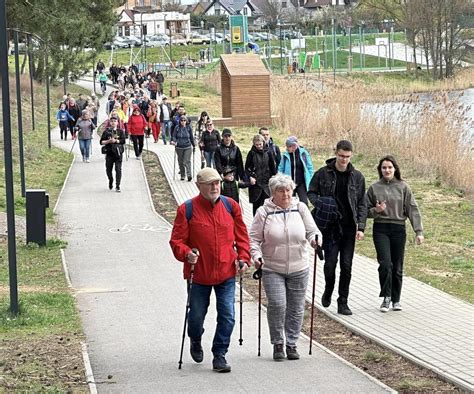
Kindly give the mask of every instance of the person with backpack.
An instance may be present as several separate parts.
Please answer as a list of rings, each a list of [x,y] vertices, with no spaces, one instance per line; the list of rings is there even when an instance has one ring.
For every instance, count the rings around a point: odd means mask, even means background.
[[[179,125],[173,130],[170,144],[175,146],[175,150],[178,161],[180,176],[180,178],[183,182],[187,173],[187,180],[192,181],[193,176],[191,168],[191,158],[192,154],[195,150],[195,140],[194,142],[192,127],[188,124],[186,116],[181,116]]]
[[[151,101],[149,105],[148,114],[147,112],[148,122],[148,127],[151,131],[154,139],[154,143],[157,143],[159,139],[160,131],[161,127],[160,118],[160,108],[157,104],[156,101]]]
[[[278,167],[278,172],[287,175],[289,175],[296,185],[294,191],[295,195],[298,195],[300,201],[308,205],[307,191],[314,172],[311,156],[308,151],[298,144],[297,136],[290,136],[286,141],[287,150],[283,153],[282,158]]]
[[[223,373],[231,371],[231,367],[225,358],[235,323],[235,276],[243,274],[250,265],[249,238],[240,207],[236,202],[220,195],[220,176],[215,169],[206,168],[198,172],[196,184],[199,190],[199,195],[182,204],[178,208],[171,235],[170,245],[176,259],[183,263],[184,279],[192,281],[189,297],[188,328],[187,333],[190,339],[190,351],[192,359],[198,363],[203,362],[204,354],[201,342],[204,331],[203,326],[213,288],[216,296],[217,322],[212,347],[213,359],[212,363],[214,371]]]
[[[106,156],[105,160],[106,162],[106,172],[109,182],[108,184],[109,190],[113,190],[113,184],[114,180],[112,172],[115,165],[115,170],[116,176],[115,180],[116,184],[116,193],[121,191],[120,187],[122,175],[122,159],[124,150],[125,138],[125,134],[124,130],[118,128],[118,117],[112,116],[110,119],[110,127],[106,128],[101,137],[100,144],[103,145],[102,151]]]
[[[139,106],[135,104],[132,108],[132,113],[128,119],[127,130],[133,143],[134,150],[137,161],[140,159],[143,150],[145,130],[148,126],[148,123],[143,115],[140,110]]]
[[[96,126],[92,121],[90,111],[86,109],[82,111],[82,116],[78,120],[76,124],[77,136],[79,143],[80,149],[82,156],[83,162],[89,163],[90,162],[89,158],[91,146],[91,141],[93,137],[93,132]]]
[[[271,195],[257,211],[250,229],[250,245],[251,255],[257,269],[262,268],[262,280],[267,298],[267,315],[271,342],[273,346],[273,360],[278,361],[283,361],[285,357],[289,360],[296,360],[300,358],[297,348],[297,343],[303,323],[306,290],[309,276],[309,254],[307,248],[307,242],[315,249],[317,244],[322,245],[322,236],[307,206],[293,197],[293,192],[296,185],[288,175],[277,174],[268,181]]]

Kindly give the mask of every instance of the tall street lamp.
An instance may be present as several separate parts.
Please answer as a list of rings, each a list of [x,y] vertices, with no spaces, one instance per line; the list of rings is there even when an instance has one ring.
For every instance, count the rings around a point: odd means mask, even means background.
[[[279,28],[280,49],[280,73],[282,76],[283,72],[283,66],[282,41],[282,36],[281,23],[279,19],[277,21],[277,25]]]

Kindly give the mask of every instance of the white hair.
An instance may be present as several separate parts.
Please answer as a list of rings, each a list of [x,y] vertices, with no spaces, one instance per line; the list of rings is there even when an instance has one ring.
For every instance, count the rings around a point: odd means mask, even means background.
[[[270,178],[269,183],[269,187],[272,194],[273,195],[277,190],[282,189],[287,189],[288,187],[292,190],[294,190],[296,186],[296,185],[291,178],[287,175],[281,174],[277,174]]]

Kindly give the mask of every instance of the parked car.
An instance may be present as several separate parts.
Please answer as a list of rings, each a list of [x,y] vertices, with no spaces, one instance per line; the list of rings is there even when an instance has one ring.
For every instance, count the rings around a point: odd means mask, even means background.
[[[112,49],[112,45],[115,48],[128,48],[129,46],[128,42],[124,41],[122,37],[118,36],[115,36],[112,42],[107,42],[103,44],[104,49],[108,50]]]
[[[152,47],[157,47],[168,46],[171,44],[170,43],[169,39],[165,39],[164,37],[157,36],[153,36],[151,37],[150,37],[147,43],[147,46]]]
[[[171,43],[174,45],[187,45],[187,41],[186,37],[180,34],[174,34],[171,39]]]
[[[127,42],[130,48],[133,44],[133,46],[141,46],[142,44],[142,39],[134,36],[125,36],[123,37],[125,41],[126,42]]]
[[[187,41],[188,44],[208,44],[209,42],[209,37],[206,35],[201,34],[197,32],[192,32],[190,36]]]

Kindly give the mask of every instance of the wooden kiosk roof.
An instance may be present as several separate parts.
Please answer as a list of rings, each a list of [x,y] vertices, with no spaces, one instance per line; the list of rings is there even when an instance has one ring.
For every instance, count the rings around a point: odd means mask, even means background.
[[[266,68],[258,55],[254,54],[222,54],[221,59],[222,64],[226,69],[230,76],[260,75],[270,75],[269,71]]]

